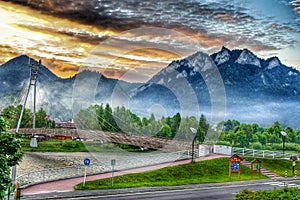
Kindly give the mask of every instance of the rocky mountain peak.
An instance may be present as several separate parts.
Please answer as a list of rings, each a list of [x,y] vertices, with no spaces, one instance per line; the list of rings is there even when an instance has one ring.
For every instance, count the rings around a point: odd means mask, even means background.
[[[248,49],[244,49],[239,56],[235,62],[236,63],[243,65],[247,64],[251,65],[255,65],[256,66],[261,67],[260,59],[250,51]]]
[[[230,52],[231,52],[230,50],[223,46],[220,52],[217,53],[214,59],[215,63],[218,65],[222,64],[230,60],[231,56]]]
[[[281,65],[282,65],[279,59],[277,58],[279,57],[273,57],[268,59],[267,58],[268,66],[267,64],[267,69],[272,69]]]

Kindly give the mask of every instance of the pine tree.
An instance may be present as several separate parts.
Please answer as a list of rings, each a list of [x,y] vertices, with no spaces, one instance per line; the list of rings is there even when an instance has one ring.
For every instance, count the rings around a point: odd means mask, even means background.
[[[203,143],[207,134],[209,126],[209,125],[206,120],[205,116],[202,114],[200,118],[198,127],[196,135],[196,140],[197,140],[201,143]]]

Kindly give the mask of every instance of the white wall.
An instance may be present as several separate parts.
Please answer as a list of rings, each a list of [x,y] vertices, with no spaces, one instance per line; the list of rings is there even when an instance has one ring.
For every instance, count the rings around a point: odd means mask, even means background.
[[[214,145],[214,153],[218,154],[231,155],[232,149],[232,147],[228,146],[218,145]]]

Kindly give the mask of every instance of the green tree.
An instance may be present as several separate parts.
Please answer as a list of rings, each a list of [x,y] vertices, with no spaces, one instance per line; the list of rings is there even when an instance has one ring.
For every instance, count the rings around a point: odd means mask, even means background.
[[[194,116],[190,117],[186,117],[181,119],[181,121],[179,129],[177,133],[177,137],[176,138],[185,140],[189,140],[191,141],[193,140],[195,136],[194,135],[191,131],[190,128],[193,127],[198,127],[199,122],[198,121]]]
[[[207,132],[209,128],[209,124],[208,124],[204,115],[202,114],[200,118],[198,128],[197,127],[196,140],[197,140],[201,143],[203,143],[205,139]]]
[[[77,126],[77,128],[83,129],[94,130],[99,130],[100,128],[100,126],[98,122],[97,116],[96,114],[97,110],[95,106],[91,106],[85,109],[80,110],[76,116],[75,116],[74,120]]]
[[[107,131],[119,132],[120,130],[120,129],[117,124],[114,118],[112,108],[108,105],[110,104],[106,104],[105,108],[104,109],[104,120],[102,128],[102,130]]]
[[[269,140],[270,143],[279,143],[283,140],[282,139],[281,133],[282,129],[279,122],[275,122],[272,126],[266,129],[265,131],[270,135]]]
[[[15,128],[17,127],[18,119],[19,119],[22,108],[22,105],[17,105],[19,106],[9,106],[3,109],[1,112],[2,115],[5,116],[9,123],[11,128]],[[20,128],[31,128],[33,119],[32,116],[33,116],[31,110],[26,108],[25,108],[20,126]]]
[[[171,134],[172,132],[171,138],[174,138],[176,135],[179,129],[179,128],[181,121],[181,115],[178,113],[176,113],[173,117],[171,127]]]
[[[161,129],[157,134],[156,136],[158,137],[169,138],[171,137],[171,129],[169,125],[168,124],[164,124]]]
[[[0,198],[3,199],[4,197],[5,192],[9,185],[11,181],[9,177],[9,173],[10,173],[9,167],[11,167],[17,164],[21,159],[23,154],[21,150],[21,137],[19,133],[10,132],[8,131],[10,127],[9,121],[2,116],[0,116]]]
[[[228,121],[224,122],[224,124],[223,128],[225,133],[227,133],[231,130],[233,130],[238,126],[240,125],[240,122],[236,120],[226,120]]]
[[[266,145],[267,143],[267,137],[263,132],[262,134],[258,135],[258,139],[259,141],[262,145]]]
[[[36,128],[40,128],[44,127],[49,128],[54,128],[55,126],[55,122],[52,120],[50,118],[47,114],[45,110],[42,108],[40,108],[36,114]]]

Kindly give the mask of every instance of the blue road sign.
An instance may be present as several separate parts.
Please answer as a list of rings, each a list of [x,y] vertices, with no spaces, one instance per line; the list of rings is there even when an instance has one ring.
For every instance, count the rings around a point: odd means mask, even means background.
[[[90,165],[90,159],[89,158],[85,158],[84,161],[84,165],[86,166]]]

